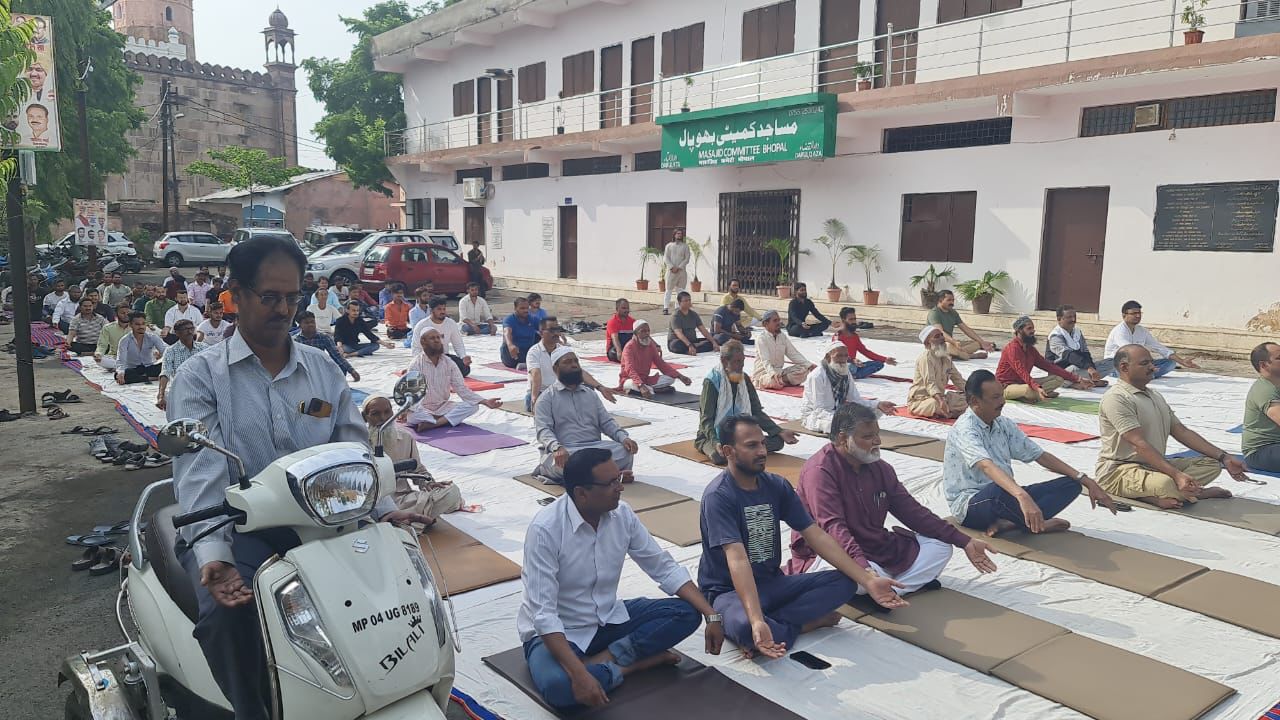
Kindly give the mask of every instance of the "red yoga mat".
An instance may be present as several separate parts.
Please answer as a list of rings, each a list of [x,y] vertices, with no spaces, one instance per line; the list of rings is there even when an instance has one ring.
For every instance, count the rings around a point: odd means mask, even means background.
[[[608,363],[617,365],[618,364],[609,359],[606,355],[599,355],[601,356],[596,356],[584,358],[584,360],[589,362]],[[687,368],[689,366],[678,363],[671,363],[667,363],[673,368],[678,370]]]
[[[771,393],[795,397],[803,397],[804,388],[801,386],[787,386],[780,389],[772,389],[762,388],[763,391]]]
[[[1019,423],[1018,427],[1029,437],[1067,444],[1096,439],[1100,436],[1094,434],[1089,434],[1067,429],[1046,427],[1036,425]],[[934,418],[923,418],[911,414],[907,408],[899,406],[895,411],[895,415],[908,418],[948,425],[954,425],[955,420],[945,420]]]
[[[478,380],[471,378],[465,378],[465,383],[467,387],[473,391],[481,391],[499,389],[504,387],[502,384]]]

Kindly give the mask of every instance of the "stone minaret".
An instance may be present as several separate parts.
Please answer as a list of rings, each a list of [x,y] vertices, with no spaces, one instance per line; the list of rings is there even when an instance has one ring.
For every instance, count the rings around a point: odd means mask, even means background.
[[[289,27],[289,21],[283,12],[278,8],[269,16],[268,27],[263,30],[267,73],[273,82],[277,113],[276,122],[281,131],[279,135],[279,155],[285,157],[288,165],[294,166],[298,165],[297,134],[295,40],[296,34]]]
[[[125,36],[140,38],[157,42],[166,42],[170,40],[171,30],[176,30],[179,42],[186,47],[188,60],[196,60],[193,7],[193,0],[118,0],[109,12],[112,16],[114,29]]]

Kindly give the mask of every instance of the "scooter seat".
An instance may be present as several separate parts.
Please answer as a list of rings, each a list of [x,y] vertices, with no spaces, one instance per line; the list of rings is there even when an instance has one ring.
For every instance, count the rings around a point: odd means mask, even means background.
[[[197,620],[199,613],[197,596],[192,581],[175,553],[175,545],[178,539],[178,532],[173,525],[173,519],[180,511],[179,506],[175,504],[159,509],[152,515],[143,539],[146,558],[169,597],[194,624]]]

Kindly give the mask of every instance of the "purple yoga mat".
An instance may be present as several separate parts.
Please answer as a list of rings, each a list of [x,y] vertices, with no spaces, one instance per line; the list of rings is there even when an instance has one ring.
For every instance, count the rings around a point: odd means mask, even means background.
[[[484,453],[494,450],[521,446],[527,444],[523,440],[470,425],[464,424],[455,427],[441,428],[422,433],[412,430],[411,434],[419,441],[459,456],[467,456]]]

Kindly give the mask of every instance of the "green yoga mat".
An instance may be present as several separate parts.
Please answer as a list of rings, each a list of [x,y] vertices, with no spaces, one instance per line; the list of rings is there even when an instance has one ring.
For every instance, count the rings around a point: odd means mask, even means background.
[[[1099,412],[1099,401],[1082,399],[1071,397],[1062,396],[1048,400],[1042,400],[1033,407],[1097,415]]]

